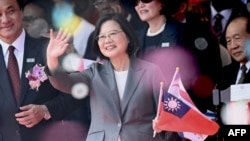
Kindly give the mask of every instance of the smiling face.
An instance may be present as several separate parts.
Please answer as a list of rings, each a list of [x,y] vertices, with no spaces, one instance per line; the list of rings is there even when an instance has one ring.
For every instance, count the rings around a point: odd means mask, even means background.
[[[18,0],[1,0],[0,3],[0,38],[5,42],[10,44],[14,41],[15,41],[17,37],[21,34],[22,30],[22,12],[19,7],[17,1]]]
[[[152,1],[147,3],[145,3],[141,1],[136,4],[135,9],[137,13],[142,21],[148,21],[156,17],[160,16],[160,11],[163,7],[163,4],[159,2],[161,1],[155,0]]]
[[[239,19],[235,20],[229,24],[227,29],[226,34],[227,48],[232,57],[238,62],[245,63],[247,59],[246,54],[245,45],[246,41],[250,36],[250,35],[246,30],[246,20],[242,19]]]
[[[129,41],[126,35],[117,22],[113,20],[108,20],[101,25],[100,32],[97,38],[98,38],[97,40],[100,50],[102,54],[110,59],[112,59],[126,55],[126,56],[128,55],[127,50],[127,46],[128,48]]]

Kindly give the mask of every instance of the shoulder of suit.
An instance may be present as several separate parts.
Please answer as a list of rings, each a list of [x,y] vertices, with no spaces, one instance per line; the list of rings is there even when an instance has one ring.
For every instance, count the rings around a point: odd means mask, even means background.
[[[26,33],[27,38],[26,36],[26,41],[33,43],[48,43],[49,42],[49,38],[45,37],[35,38],[32,37],[27,34]]]
[[[136,58],[132,61],[135,61],[133,63],[134,65],[133,66],[137,68],[150,69],[154,69],[158,67],[157,65],[149,61],[143,60],[139,58]]]
[[[231,64],[227,65],[222,68],[223,71],[227,71],[231,72],[233,70],[238,70],[240,66],[240,63],[236,62],[232,62]]]

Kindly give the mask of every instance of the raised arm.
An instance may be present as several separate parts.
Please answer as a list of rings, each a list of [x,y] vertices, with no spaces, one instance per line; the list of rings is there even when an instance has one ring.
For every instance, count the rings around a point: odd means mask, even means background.
[[[49,70],[54,70],[58,67],[59,63],[59,62],[58,58],[65,53],[66,50],[69,45],[68,42],[71,36],[67,31],[63,31],[61,28],[59,31],[57,34],[58,35],[54,35],[52,28],[50,31],[50,41],[47,50],[47,63]]]

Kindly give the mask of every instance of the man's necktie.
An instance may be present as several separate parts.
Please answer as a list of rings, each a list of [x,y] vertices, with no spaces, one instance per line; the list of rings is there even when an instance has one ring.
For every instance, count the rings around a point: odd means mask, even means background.
[[[242,71],[241,76],[238,82],[238,84],[239,84],[243,83],[246,76],[246,72],[247,68],[245,65],[242,65],[241,70]]]
[[[14,53],[15,47],[11,46],[7,49],[9,50],[9,55],[7,69],[9,76],[12,87],[12,89],[16,100],[17,102],[19,97],[20,83],[20,78],[18,65],[17,60]]]
[[[223,16],[221,14],[217,13],[215,16],[215,22],[214,27],[213,27],[215,32],[218,39],[220,39],[220,38],[222,34],[222,22]]]

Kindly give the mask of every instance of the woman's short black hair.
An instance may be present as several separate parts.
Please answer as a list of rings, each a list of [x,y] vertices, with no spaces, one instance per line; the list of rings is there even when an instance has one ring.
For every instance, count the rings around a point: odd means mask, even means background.
[[[172,15],[176,13],[179,7],[179,5],[180,1],[183,1],[181,0],[151,0],[153,1],[157,1],[162,4],[162,7],[159,12],[160,12],[160,15],[163,15],[167,18],[172,17]],[[133,3],[134,1],[134,6],[136,6],[136,4],[137,4],[139,0],[134,0]],[[185,1],[186,1],[188,0],[183,0]]]
[[[108,58],[104,56],[101,52],[99,47],[98,42],[96,39],[96,38],[100,33],[100,29],[104,22],[112,20],[118,23],[120,26],[122,30],[126,35],[129,40],[129,43],[127,48],[127,52],[129,56],[135,55],[139,48],[139,42],[135,33],[129,22],[127,20],[122,14],[118,13],[113,13],[111,14],[106,14],[101,16],[98,20],[96,24],[96,27],[94,33],[93,46],[93,50],[98,57],[100,57],[100,59],[108,59]]]

